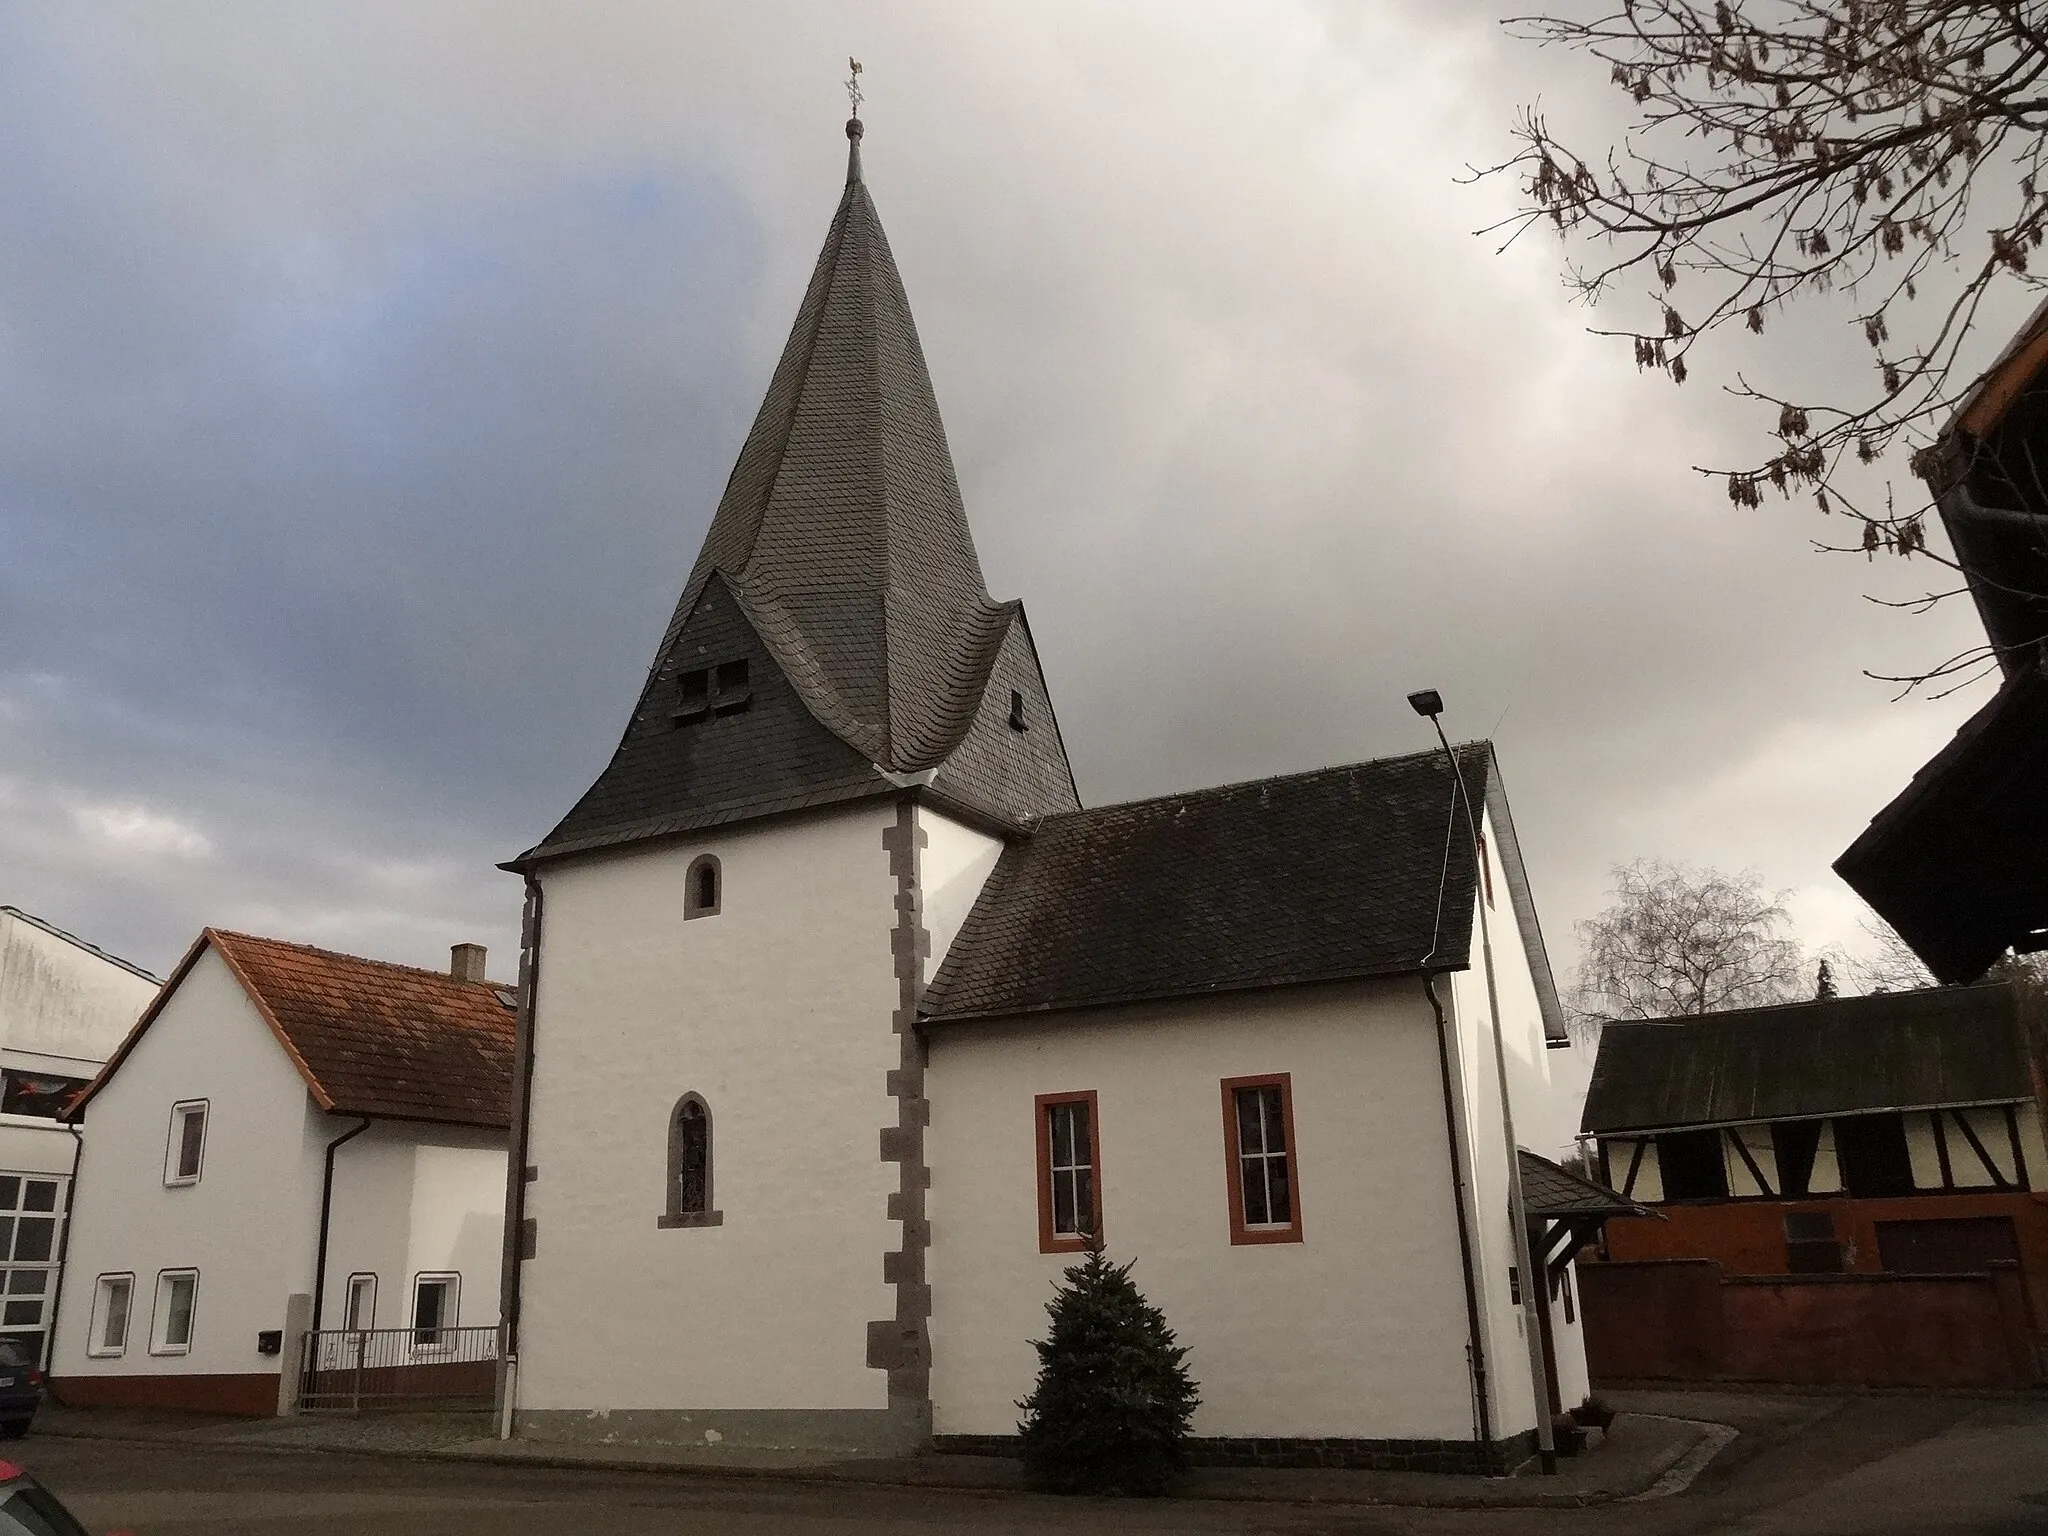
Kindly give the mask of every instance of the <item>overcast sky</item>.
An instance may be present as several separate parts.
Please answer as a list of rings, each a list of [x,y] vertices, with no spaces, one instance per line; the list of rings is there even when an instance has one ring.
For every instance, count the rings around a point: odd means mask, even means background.
[[[511,975],[519,883],[492,866],[539,839],[607,760],[780,348],[840,190],[846,54],[866,64],[866,171],[916,312],[992,592],[1026,602],[1087,804],[1418,749],[1431,740],[1402,695],[1439,687],[1455,735],[1496,737],[1546,930],[1563,963],[1574,923],[1604,905],[1609,866],[1646,855],[1762,871],[1813,943],[1857,939],[1858,903],[1827,866],[1982,696],[1897,703],[1861,670],[1915,670],[1981,637],[1961,604],[1913,619],[1864,600],[1923,591],[1938,572],[1810,553],[1822,519],[1774,500],[1744,512],[1688,466],[1756,458],[1764,423],[1724,401],[1705,367],[1683,390],[1637,373],[1623,344],[1588,337],[1548,236],[1496,251],[1471,232],[1507,210],[1510,187],[1458,185],[1463,165],[1503,155],[1515,105],[1541,94],[1555,115],[1610,111],[1604,76],[1502,37],[1491,6],[1386,3],[693,5],[329,2],[281,6],[12,5],[0,10],[0,896],[162,973],[206,923],[433,965],[473,938]],[[1772,333],[1734,362],[1809,368],[1849,345],[1833,330]]]

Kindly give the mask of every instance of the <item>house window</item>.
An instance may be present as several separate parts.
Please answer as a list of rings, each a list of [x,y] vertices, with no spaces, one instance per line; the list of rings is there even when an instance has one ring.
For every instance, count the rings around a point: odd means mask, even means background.
[[[1025,703],[1021,691],[1012,689],[1010,693],[1010,702],[1009,725],[1014,731],[1023,732],[1029,729],[1025,713]]]
[[[1837,1237],[1833,1213],[1828,1211],[1787,1211],[1783,1221],[1787,1252],[1787,1273],[1840,1273],[1843,1266],[1843,1254]]]
[[[208,1106],[205,1100],[175,1103],[171,1116],[164,1180],[166,1185],[181,1186],[198,1183],[202,1171]]]
[[[55,1260],[60,1241],[63,1183],[60,1179],[8,1174],[0,1176],[0,1339],[10,1340],[35,1360],[42,1360],[48,1309],[54,1296],[58,1271]]]
[[[1655,1137],[1663,1201],[1725,1199],[1729,1197],[1729,1187],[1720,1131],[1716,1129],[1668,1133]]]
[[[1485,835],[1482,831],[1476,838],[1477,852],[1484,898],[1488,908],[1493,908],[1495,904],[1488,842]]]
[[[374,1273],[360,1273],[349,1276],[344,1326],[350,1331],[366,1331],[374,1328],[377,1279]]]
[[[1851,1197],[1876,1198],[1911,1195],[1915,1188],[1902,1114],[1892,1113],[1838,1118],[1833,1121],[1834,1139],[1843,1187]]]
[[[460,1277],[455,1274],[422,1274],[416,1278],[413,1297],[412,1346],[415,1352],[450,1350],[454,1344],[452,1334],[457,1324]]]
[[[1222,1090],[1230,1212],[1231,1239],[1234,1245],[1301,1241],[1298,1192],[1295,1178],[1290,1076],[1282,1074],[1224,1080]]]
[[[89,1354],[100,1357],[113,1357],[125,1354],[132,1306],[134,1279],[132,1274],[100,1275],[96,1286],[93,1315],[90,1325]]]
[[[656,1225],[666,1228],[722,1225],[722,1214],[712,1208],[712,1125],[707,1103],[698,1095],[692,1092],[680,1098],[670,1117],[666,1171],[666,1209]]]
[[[8,1069],[0,1073],[0,1112],[55,1119],[74,1096],[87,1086],[88,1080]]]
[[[1571,1270],[1568,1266],[1559,1276],[1558,1291],[1562,1305],[1563,1317],[1566,1324],[1574,1324],[1576,1319]]]
[[[687,870],[684,915],[688,919],[718,914],[721,909],[722,893],[722,872],[720,862],[716,856],[704,854],[694,860]]]
[[[1092,1091],[1036,1097],[1040,1251],[1051,1253],[1082,1251],[1101,1236],[1099,1131],[1096,1093]]]
[[[193,1332],[198,1270],[159,1271],[157,1282],[150,1352],[159,1356],[189,1353]]]

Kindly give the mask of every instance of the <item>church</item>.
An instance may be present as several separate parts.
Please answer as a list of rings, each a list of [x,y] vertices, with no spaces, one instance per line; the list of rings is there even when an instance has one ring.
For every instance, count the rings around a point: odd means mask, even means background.
[[[905,289],[862,174],[860,120],[850,121],[847,182],[784,349],[611,762],[544,840],[507,864],[527,885],[507,1218],[502,1423],[531,1439],[807,1448],[869,1454],[1010,1444],[1055,1282],[1097,1240],[1176,1328],[1201,1391],[1196,1452],[1214,1461],[1278,1455],[1324,1464],[1497,1469],[1534,1446],[1539,1403],[1568,1410],[1587,1396],[1570,1261],[1600,1192],[1588,1184],[1528,1218],[1543,1277],[1530,1307],[1517,1268],[1504,1102],[1523,1128],[1576,1121],[1552,1058],[1570,1050],[1494,751],[1482,742],[1454,753],[1480,836],[1466,832],[1449,754],[1432,751],[1109,806],[1083,807],[1023,604],[989,597]]]

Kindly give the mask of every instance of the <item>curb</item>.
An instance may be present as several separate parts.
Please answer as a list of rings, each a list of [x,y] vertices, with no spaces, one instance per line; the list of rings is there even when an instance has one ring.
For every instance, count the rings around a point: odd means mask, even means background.
[[[574,1457],[543,1452],[510,1454],[456,1447],[411,1449],[307,1443],[277,1444],[258,1438],[210,1438],[190,1433],[101,1433],[73,1428],[38,1430],[46,1438],[364,1457],[392,1460],[453,1463],[526,1469],[641,1474],[843,1487],[904,1489],[992,1498],[1032,1493],[1010,1485],[849,1474],[842,1462],[814,1468],[718,1466],[638,1460],[625,1457]],[[1396,1499],[1341,1492],[1268,1494],[1228,1489],[1186,1491],[1173,1497],[1186,1502],[1471,1510],[1558,1509],[1655,1500],[1681,1493],[1739,1433],[1729,1425],[1658,1415],[1641,1415],[1694,1428],[1696,1438],[1656,1459],[1641,1487],[1554,1494],[1532,1486],[1518,1496],[1475,1495],[1447,1490],[1443,1495]]]

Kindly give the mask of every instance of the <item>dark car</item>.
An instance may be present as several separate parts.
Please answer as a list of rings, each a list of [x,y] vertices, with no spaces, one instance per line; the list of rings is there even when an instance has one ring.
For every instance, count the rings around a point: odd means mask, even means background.
[[[42,1399],[44,1374],[35,1364],[35,1357],[26,1346],[15,1340],[0,1336],[0,1436],[17,1439],[26,1434]],[[4,1536],[5,1527],[0,1527],[0,1536]]]
[[[62,1504],[58,1499],[18,1465],[0,1460],[0,1536],[90,1536],[89,1532]],[[113,1532],[108,1536],[131,1536],[126,1532]]]

